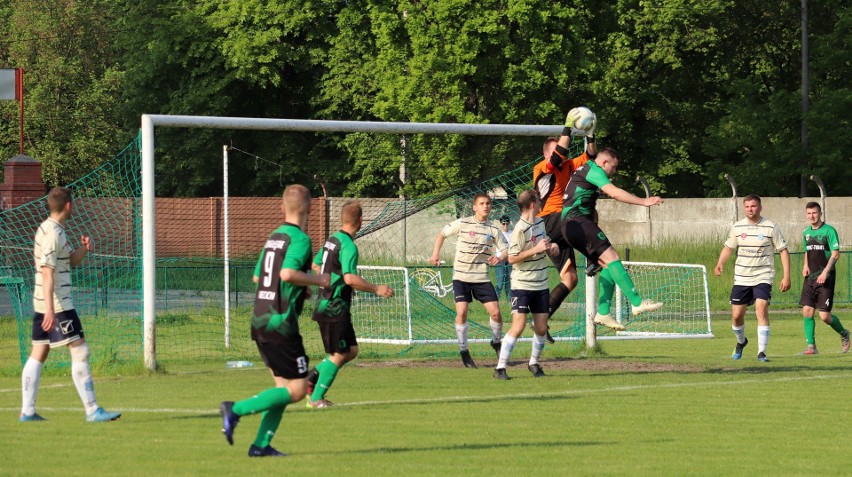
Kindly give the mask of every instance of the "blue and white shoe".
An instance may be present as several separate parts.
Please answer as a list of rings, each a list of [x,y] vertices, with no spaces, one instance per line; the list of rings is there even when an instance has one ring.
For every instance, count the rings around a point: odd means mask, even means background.
[[[121,413],[113,412],[109,412],[102,408],[103,407],[98,407],[95,411],[90,414],[86,415],[86,422],[105,422],[117,420],[121,417]]]
[[[19,418],[20,423],[21,422],[31,422],[44,421],[48,420],[44,418],[43,417],[36,413],[30,414],[32,415],[27,415],[22,413]]]
[[[769,362],[769,360],[765,353],[764,352],[760,352],[758,355],[757,360],[760,362]]]
[[[256,446],[252,444],[249,449],[248,454],[249,457],[287,457],[288,455],[277,450],[271,446],[267,446],[262,448]]]
[[[228,443],[233,446],[233,434],[241,416],[236,415],[232,409],[235,402],[227,401],[223,401],[220,405],[220,410],[223,420],[223,425],[222,430]]]
[[[737,343],[735,350],[732,355],[732,359],[735,360],[739,360],[742,356],[743,349],[745,348],[748,343],[747,337],[743,343]]]

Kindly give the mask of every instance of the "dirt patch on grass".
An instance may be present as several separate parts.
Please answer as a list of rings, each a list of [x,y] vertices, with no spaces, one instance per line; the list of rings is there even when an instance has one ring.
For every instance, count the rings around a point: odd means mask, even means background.
[[[612,371],[642,373],[675,372],[685,373],[696,372],[705,372],[706,368],[696,365],[631,361],[616,359],[583,358],[542,359],[541,366],[546,370],[571,370],[593,372],[603,372]],[[387,368],[391,367],[404,368],[459,368],[464,367],[460,361],[444,359],[433,359],[431,360],[397,360],[369,361],[357,362],[356,367],[373,368]],[[487,367],[494,367],[497,362],[493,359],[475,360],[480,368]],[[527,361],[513,360],[509,362],[509,368],[527,365]]]

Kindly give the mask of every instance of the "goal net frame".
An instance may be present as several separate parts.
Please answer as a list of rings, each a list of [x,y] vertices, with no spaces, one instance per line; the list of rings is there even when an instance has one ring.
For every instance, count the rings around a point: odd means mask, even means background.
[[[423,123],[281,119],[143,114],[141,118],[142,226],[142,285],[143,351],[145,367],[150,370],[157,369],[156,326],[156,266],[155,149],[155,131],[157,127],[276,131],[291,132],[313,132],[403,134],[455,134],[473,136],[534,136],[543,137],[560,135],[563,129],[562,125],[512,125],[490,124]],[[596,309],[595,277],[587,277],[586,310],[585,309],[587,347],[594,347],[596,343],[596,331],[593,319]],[[579,131],[573,130],[571,134],[579,136],[584,135]]]

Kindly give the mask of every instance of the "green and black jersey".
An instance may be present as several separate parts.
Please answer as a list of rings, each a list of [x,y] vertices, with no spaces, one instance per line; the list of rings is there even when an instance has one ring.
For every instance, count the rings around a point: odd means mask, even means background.
[[[597,200],[603,186],[611,183],[605,171],[593,161],[589,161],[574,172],[571,177],[564,194],[562,215],[563,219],[570,219],[584,216],[593,220]]]
[[[311,240],[297,225],[286,223],[274,230],[268,239],[255,267],[254,275],[259,279],[257,286],[251,334],[253,340],[261,343],[274,344],[283,344],[296,339],[301,339],[298,324],[298,316],[302,311],[305,295],[304,287],[290,284],[281,280],[279,272],[283,269],[290,269],[305,272],[309,270],[312,251]]]
[[[344,274],[357,274],[358,256],[358,250],[352,237],[344,231],[339,231],[329,237],[314,259],[314,264],[320,266],[322,274],[330,273],[330,286],[319,289],[319,301],[312,316],[314,320],[322,322],[343,322],[351,319],[350,311],[353,294],[353,288],[344,282]]]
[[[809,226],[803,230],[803,244],[808,266],[810,272],[808,279],[816,279],[822,272],[825,268],[831,255],[832,251],[840,249],[839,238],[836,230],[833,226],[823,223],[817,230]],[[835,272],[834,267],[828,274],[828,278],[834,278]]]

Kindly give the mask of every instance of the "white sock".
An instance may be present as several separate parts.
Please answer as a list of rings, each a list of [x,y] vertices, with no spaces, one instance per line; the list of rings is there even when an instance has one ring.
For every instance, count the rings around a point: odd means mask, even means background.
[[[467,334],[469,325],[467,322],[463,324],[455,324],[455,327],[460,351],[464,351],[468,350],[468,341]]]
[[[41,373],[43,364],[34,358],[30,357],[25,364],[22,373],[22,409],[21,413],[25,415],[31,415],[35,413],[35,407],[37,395],[39,387]]]
[[[532,348],[530,360],[528,365],[538,364],[539,360],[544,348],[545,348],[546,340],[545,336],[536,334],[534,334],[532,342]]]
[[[498,369],[505,369],[516,342],[516,338],[512,336],[507,334],[503,339],[500,353],[497,366],[495,367]]]
[[[490,327],[492,331],[492,340],[494,343],[498,343],[501,341],[502,331],[502,322],[497,322],[493,320],[490,320]]]
[[[71,369],[73,380],[79,395],[85,407],[87,415],[95,411],[98,407],[96,400],[93,382],[88,361],[72,361]]]
[[[740,326],[732,326],[732,329],[736,337],[738,343],[741,344],[745,342],[746,338],[744,330],[744,325]]]
[[[763,352],[765,354],[770,334],[770,326],[757,326],[758,344],[758,353]]]

